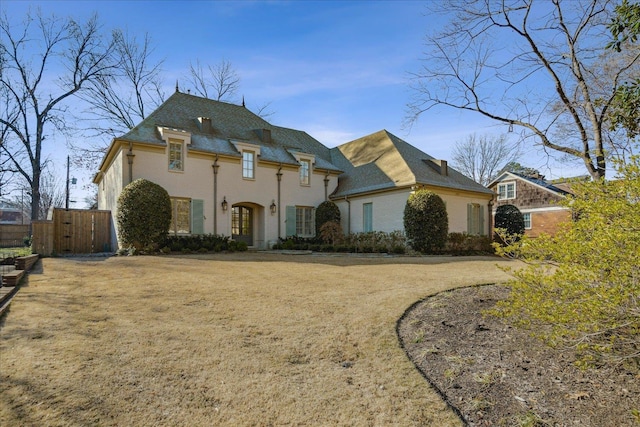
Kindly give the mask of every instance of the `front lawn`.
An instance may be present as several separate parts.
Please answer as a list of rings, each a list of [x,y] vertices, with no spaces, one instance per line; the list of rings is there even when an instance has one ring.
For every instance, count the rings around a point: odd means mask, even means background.
[[[437,426],[460,425],[460,421],[420,375],[399,345],[395,330],[396,321],[411,304],[425,296],[455,287],[506,280],[507,276],[495,266],[503,262],[491,257],[462,258],[440,257],[357,257],[236,253],[232,254],[84,259],[43,258],[42,269],[33,272],[0,322],[0,425],[362,425]]]

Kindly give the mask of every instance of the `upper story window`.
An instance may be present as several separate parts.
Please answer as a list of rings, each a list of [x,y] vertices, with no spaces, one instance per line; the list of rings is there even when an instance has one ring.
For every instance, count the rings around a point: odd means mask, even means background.
[[[255,152],[253,151],[246,150],[242,152],[242,168],[243,178],[248,179],[255,179]]]
[[[169,139],[168,145],[169,149],[169,153],[168,164],[169,170],[174,171],[183,171],[184,169],[183,141],[179,140]]]
[[[514,199],[516,193],[515,182],[510,182],[508,183],[498,184],[498,200],[501,200]]]
[[[304,159],[300,160],[300,167],[299,171],[300,177],[300,184],[303,185],[309,185],[310,183],[310,176],[311,164],[310,160],[309,160]]]

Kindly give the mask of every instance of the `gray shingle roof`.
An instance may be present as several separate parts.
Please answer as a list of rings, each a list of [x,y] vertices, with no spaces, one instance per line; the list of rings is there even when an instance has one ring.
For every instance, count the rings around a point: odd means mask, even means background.
[[[389,189],[396,187],[416,185],[427,185],[450,188],[488,194],[494,193],[448,166],[448,174],[443,176],[440,172],[440,164],[437,160],[413,146],[385,130],[380,131],[344,144],[331,150],[333,163],[345,172],[339,178],[339,184],[332,197],[342,197],[370,191]]]
[[[128,141],[165,145],[157,130],[157,126],[183,130],[191,133],[191,145],[188,149],[232,156],[241,156],[231,141],[238,141],[260,145],[260,160],[295,165],[299,164],[289,151],[297,151],[314,155],[316,159],[315,168],[339,172],[338,168],[331,163],[330,150],[305,132],[273,125],[253,113],[245,107],[182,93],[176,92],[151,114],[138,125],[118,139]],[[211,131],[203,131],[197,117],[206,117],[211,119]],[[258,130],[266,129],[271,132],[271,142],[261,141]]]

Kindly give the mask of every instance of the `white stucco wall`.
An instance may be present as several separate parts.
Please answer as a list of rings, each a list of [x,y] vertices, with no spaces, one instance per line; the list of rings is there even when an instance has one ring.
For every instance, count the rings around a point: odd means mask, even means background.
[[[255,179],[243,179],[242,174],[242,166],[240,158],[218,158],[217,199],[214,206],[214,175],[212,166],[215,160],[214,155],[187,151],[184,160],[184,171],[169,171],[167,147],[133,146],[133,180],[144,178],[156,183],[166,189],[171,197],[177,197],[204,200],[204,232],[221,234],[227,236],[231,236],[231,207],[236,204],[242,204],[254,208],[254,247],[266,248],[269,243],[278,241],[278,218],[280,222],[280,236],[285,238],[286,228],[286,206],[304,206],[317,207],[325,198],[325,171],[312,171],[309,185],[301,185],[299,181],[299,172],[297,167],[285,167],[281,169],[282,177],[280,185],[280,205],[276,214],[271,214],[269,207],[274,201],[278,205],[278,165],[260,162],[259,156],[256,160]],[[128,182],[128,169],[126,150],[120,151],[104,175],[100,184],[99,197],[100,209],[110,209],[115,217],[117,208],[116,203],[121,190]],[[332,175],[329,179],[328,194],[334,191],[337,184],[337,177]],[[230,207],[224,213],[220,205],[224,198]],[[213,217],[218,217],[215,226]]]
[[[373,230],[377,231],[390,232],[404,229],[403,219],[406,202],[411,192],[409,189],[399,189],[365,196],[349,197],[349,203],[344,199],[334,200],[340,209],[341,215],[341,224],[345,232],[358,233],[363,231],[364,219],[363,221],[364,203],[372,203],[372,216]],[[484,196],[450,190],[430,188],[442,198],[446,205],[449,223],[449,232],[467,232],[467,204],[476,203],[480,205],[484,211],[484,220],[483,227],[485,234],[489,234],[489,224],[490,216],[487,209],[490,196]]]

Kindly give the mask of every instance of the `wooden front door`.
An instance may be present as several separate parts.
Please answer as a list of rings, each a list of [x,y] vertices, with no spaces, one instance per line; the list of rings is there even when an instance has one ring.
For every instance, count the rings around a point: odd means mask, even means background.
[[[253,246],[253,208],[242,206],[232,206],[232,236],[233,240],[246,242],[248,246]]]

